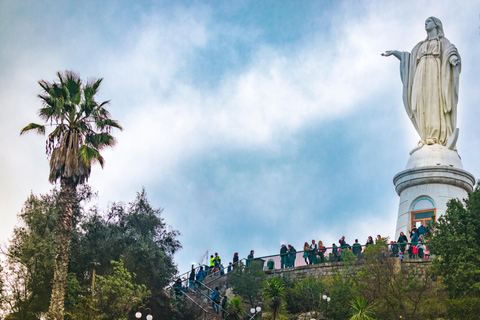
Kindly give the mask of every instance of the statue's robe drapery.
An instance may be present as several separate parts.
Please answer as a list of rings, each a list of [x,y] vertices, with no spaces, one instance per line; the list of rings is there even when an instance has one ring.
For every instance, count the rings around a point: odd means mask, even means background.
[[[400,58],[400,70],[403,87],[403,100],[406,111],[421,138],[421,142],[425,144],[432,144],[436,143],[446,145],[448,139],[456,127],[456,118],[458,98],[459,75],[461,71],[460,63],[455,67],[450,63],[456,56],[460,61],[460,56],[455,46],[450,43],[447,38],[441,37],[436,39],[422,41],[415,46],[411,53],[402,52]]]

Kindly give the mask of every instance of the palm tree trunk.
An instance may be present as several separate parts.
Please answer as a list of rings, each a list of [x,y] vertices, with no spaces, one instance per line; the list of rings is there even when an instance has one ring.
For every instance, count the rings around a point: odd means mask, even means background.
[[[59,211],[56,229],[56,250],[54,276],[52,292],[48,314],[48,319],[59,320],[63,320],[64,316],[64,305],[65,291],[70,253],[70,248],[72,228],[73,213],[73,209],[76,199],[76,183],[71,179],[61,178],[61,188],[59,196]]]

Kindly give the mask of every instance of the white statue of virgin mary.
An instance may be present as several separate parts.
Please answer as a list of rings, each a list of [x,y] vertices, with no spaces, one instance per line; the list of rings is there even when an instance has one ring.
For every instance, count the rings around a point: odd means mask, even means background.
[[[442,23],[438,18],[430,17],[425,21],[425,28],[427,32],[427,38],[416,45],[411,52],[387,51],[381,55],[386,56],[395,55],[400,61],[400,70],[403,87],[403,100],[406,111],[421,139],[418,147],[414,149],[412,153],[426,144],[440,144],[454,150],[458,134],[456,126],[459,80],[461,69],[460,56],[456,48],[444,35]]]

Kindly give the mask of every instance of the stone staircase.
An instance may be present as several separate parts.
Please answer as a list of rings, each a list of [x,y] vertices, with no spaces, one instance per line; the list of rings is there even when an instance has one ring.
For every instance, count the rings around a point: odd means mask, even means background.
[[[204,286],[202,286],[202,290],[198,290],[194,293],[190,292],[185,292],[194,302],[206,310],[207,310],[206,316],[202,311],[202,316],[197,319],[220,320],[223,318],[221,316],[222,312],[221,307],[218,314],[216,312],[211,306],[212,302],[209,298],[212,294],[215,288],[218,287],[221,296],[225,295],[226,290],[227,286],[228,275],[218,277],[214,277],[208,276],[204,281]],[[194,304],[193,302],[189,301],[190,304]]]

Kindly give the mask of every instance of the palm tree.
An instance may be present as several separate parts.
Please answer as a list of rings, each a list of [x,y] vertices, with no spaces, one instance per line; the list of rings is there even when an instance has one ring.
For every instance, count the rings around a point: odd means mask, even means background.
[[[287,319],[286,312],[285,291],[285,287],[280,278],[276,277],[273,277],[266,280],[262,291],[266,307],[267,307],[267,319],[271,319],[275,320],[280,319]]]
[[[356,299],[352,300],[350,304],[351,308],[351,316],[348,320],[372,320],[374,319],[373,314],[374,305],[371,304],[369,305],[367,300],[363,297],[357,296]]]
[[[227,309],[228,314],[226,318],[228,320],[239,320],[243,319],[245,314],[245,310],[242,305],[242,298],[240,297],[234,297],[228,302]]]
[[[46,150],[47,154],[50,158],[50,171],[49,180],[52,184],[60,180],[61,188],[59,196],[59,214],[56,229],[56,251],[53,287],[48,314],[49,319],[63,320],[65,288],[70,249],[73,209],[76,199],[76,186],[88,180],[93,162],[98,162],[103,168],[104,160],[100,153],[104,147],[114,146],[115,140],[110,131],[115,128],[122,130],[121,126],[115,121],[110,118],[110,113],[104,108],[109,102],[96,103],[95,98],[103,79],[91,80],[84,84],[76,73],[70,71],[57,72],[58,82],[51,83],[43,80],[38,81],[44,92],[37,96],[42,100],[43,106],[39,111],[40,118],[45,121],[46,125],[31,123],[21,130],[21,135],[31,130],[44,135],[48,125],[54,128],[48,136]]]

